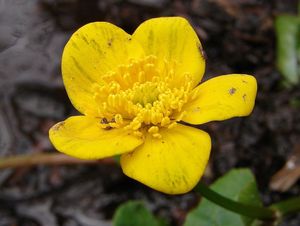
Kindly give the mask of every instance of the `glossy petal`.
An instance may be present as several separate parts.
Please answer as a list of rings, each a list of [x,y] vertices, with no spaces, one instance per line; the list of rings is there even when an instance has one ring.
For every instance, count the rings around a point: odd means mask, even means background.
[[[165,193],[172,194],[180,194],[188,192],[197,184],[205,169],[210,154],[211,144],[209,135],[203,131],[182,125],[178,125],[174,128],[160,131],[162,138],[160,139],[154,138],[148,134],[144,144],[140,146],[134,151],[121,156],[121,165],[124,173],[128,176],[152,188]]]
[[[185,72],[190,72],[193,86],[196,86],[200,81],[203,75],[205,68],[205,61],[201,44],[194,30],[186,19],[179,17],[163,17],[161,18],[156,18],[148,20],[141,24],[132,35],[133,39],[139,41],[143,47],[146,55],[154,55],[158,57],[159,67],[164,69],[165,63],[165,59],[170,62],[174,60],[179,64],[175,66],[174,71],[176,74],[178,83]]]
[[[100,127],[100,121],[97,119],[84,116],[74,116],[76,117],[71,117],[66,120],[55,125],[50,129],[49,134],[50,140],[57,150],[71,156],[83,159],[98,159],[120,154],[131,151],[135,148],[143,143],[143,139],[132,135],[128,135],[128,131],[121,129],[115,129],[105,130]]]
[[[82,27],[74,33],[64,48],[62,59],[62,69],[63,79],[67,92],[72,103],[80,112],[86,115],[97,115],[97,106],[93,98],[92,85],[94,83],[101,84],[101,77],[121,64],[127,64],[130,58],[138,58],[143,55],[143,51],[140,45],[131,39],[131,36],[121,29],[114,25],[104,22],[93,22]]]
[[[186,113],[182,120],[185,122],[193,124],[201,124],[206,122],[223,120],[239,116],[247,116],[252,112],[256,98],[257,86],[256,80],[253,76],[237,74],[233,74],[229,75],[225,75],[216,77],[205,82],[197,87],[193,91],[196,96],[195,100],[190,102],[183,107],[183,109]]]

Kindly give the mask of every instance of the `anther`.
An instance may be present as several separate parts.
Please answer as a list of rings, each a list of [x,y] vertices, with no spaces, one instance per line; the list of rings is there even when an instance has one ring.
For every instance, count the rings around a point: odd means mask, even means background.
[[[143,137],[143,133],[139,131],[135,131],[134,130],[133,135],[138,137],[141,138]]]
[[[158,133],[159,129],[159,127],[157,126],[151,126],[148,130],[148,132],[154,134]]]
[[[156,133],[151,135],[155,138],[161,139],[162,137],[163,136],[159,133]]]
[[[169,117],[164,117],[161,122],[161,126],[163,126],[163,127],[169,124],[171,123],[169,122],[171,122]]]
[[[114,118],[116,123],[119,124],[123,124],[123,118],[121,114],[116,114]]]
[[[171,123],[168,127],[168,129],[170,129],[174,128],[177,124],[177,122],[175,122]]]

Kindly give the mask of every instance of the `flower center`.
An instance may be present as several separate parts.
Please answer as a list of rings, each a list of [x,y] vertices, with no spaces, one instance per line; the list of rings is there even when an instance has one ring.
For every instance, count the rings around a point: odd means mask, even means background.
[[[141,104],[144,108],[148,103],[152,105],[154,102],[158,100],[158,97],[161,92],[161,90],[158,83],[153,82],[145,82],[144,84],[140,84],[138,83],[134,84],[133,90],[134,95],[132,100],[134,104]]]
[[[190,74],[185,74],[178,77],[174,71],[176,63],[166,61],[162,64],[159,64],[155,56],[150,56],[137,60],[131,60],[128,65],[121,65],[115,70],[103,76],[101,84],[93,84],[94,97],[98,105],[98,111],[102,126],[106,129],[123,127],[133,132],[134,135],[142,136],[141,130],[146,130],[155,137],[160,137],[159,129],[163,127],[170,128],[174,126],[183,116],[182,106],[188,101],[189,95],[191,89]]]

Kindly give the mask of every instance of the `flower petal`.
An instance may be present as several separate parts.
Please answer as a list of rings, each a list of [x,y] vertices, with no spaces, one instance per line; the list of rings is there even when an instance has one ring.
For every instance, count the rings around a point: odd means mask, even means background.
[[[186,71],[190,73],[193,87],[199,83],[204,73],[205,67],[205,61],[201,44],[194,30],[186,19],[179,17],[163,17],[161,18],[156,18],[148,20],[143,23],[137,28],[132,36],[134,40],[138,40],[143,47],[146,55],[154,55],[158,57],[159,67],[164,68],[165,60],[172,62],[174,59],[179,64],[175,66],[174,71],[176,74],[176,78],[180,83],[180,79]]]
[[[139,43],[131,39],[131,35],[128,34],[120,28],[112,24],[105,22],[93,22],[82,27],[73,34],[64,49],[62,59],[62,69],[63,79],[67,92],[72,103],[80,112],[86,115],[92,115],[97,116],[97,106],[94,100],[92,86],[95,83],[101,83],[101,77],[106,74],[106,73],[115,69],[121,64],[127,64],[131,58],[132,59],[140,58],[143,54],[143,50]]]
[[[205,132],[194,128],[182,125],[178,125],[174,128],[170,129],[165,129],[161,131],[162,138],[160,139],[154,138],[148,134],[144,144],[140,146],[134,151],[121,156],[121,165],[124,173],[128,176],[152,188],[165,193],[172,194],[181,194],[190,191],[198,182],[204,171],[210,154],[211,142],[209,135]]]
[[[131,151],[135,148],[143,143],[143,138],[138,138],[132,135],[129,135],[127,130],[113,128],[115,129],[106,130],[101,128],[99,119],[83,116],[75,116],[69,118],[66,120],[55,125],[50,129],[49,134],[50,140],[57,150],[71,156],[83,159],[98,159],[120,154]]]
[[[231,74],[216,77],[205,82],[194,89],[193,91],[196,97],[195,99],[184,106],[183,109],[186,113],[182,120],[185,122],[193,124],[201,124],[206,122],[223,120],[239,116],[247,116],[252,112],[255,101],[257,89],[257,84],[256,79],[251,75]]]

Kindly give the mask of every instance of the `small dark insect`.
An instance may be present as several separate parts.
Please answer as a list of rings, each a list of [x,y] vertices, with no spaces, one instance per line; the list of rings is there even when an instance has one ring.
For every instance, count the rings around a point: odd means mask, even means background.
[[[107,130],[109,130],[113,128],[107,124],[111,123],[110,122],[107,118],[102,118],[100,122],[102,124],[107,125],[104,129]],[[111,122],[115,122],[114,118],[112,121],[111,119]]]
[[[108,124],[109,122],[106,118],[102,118],[100,122],[102,124]]]

